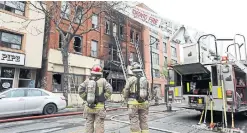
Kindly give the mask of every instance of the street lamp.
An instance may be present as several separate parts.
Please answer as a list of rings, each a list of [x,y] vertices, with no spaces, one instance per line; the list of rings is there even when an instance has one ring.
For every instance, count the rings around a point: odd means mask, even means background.
[[[150,41],[150,49],[151,63],[151,91],[153,95],[153,66],[152,53],[152,45],[158,42],[159,44],[159,40],[157,39],[153,42],[151,44],[151,38]]]

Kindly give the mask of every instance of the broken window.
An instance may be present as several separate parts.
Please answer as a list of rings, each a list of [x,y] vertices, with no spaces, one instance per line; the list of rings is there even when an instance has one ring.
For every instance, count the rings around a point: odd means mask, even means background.
[[[75,52],[81,53],[81,45],[82,41],[81,37],[75,36],[74,39],[74,48]]]
[[[121,39],[125,38],[124,37],[124,27],[125,26],[121,25],[119,27],[119,34]]]
[[[53,92],[62,92],[62,87],[61,85],[62,81],[61,83],[62,79],[62,78],[61,74],[53,74],[52,78]]]
[[[106,34],[110,34],[110,22],[107,20],[105,20],[105,32]]]
[[[130,42],[133,43],[134,43],[134,31],[132,30],[130,30]]]

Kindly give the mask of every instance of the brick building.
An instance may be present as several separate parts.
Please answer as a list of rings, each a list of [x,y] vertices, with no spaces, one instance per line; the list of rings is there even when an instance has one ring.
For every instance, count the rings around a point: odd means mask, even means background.
[[[104,68],[104,77],[111,83],[113,87],[113,91],[112,100],[116,101],[121,100],[119,95],[124,86],[125,82],[121,67],[120,67],[120,61],[117,55],[117,51],[115,41],[113,35],[113,29],[116,28],[119,41],[121,45],[124,59],[127,66],[129,62],[129,57],[133,57],[137,61],[136,54],[134,43],[138,43],[142,52],[142,25],[137,22],[132,20],[119,12],[116,11],[112,13],[113,15],[109,16],[102,14],[97,16],[93,15],[91,19],[87,20],[84,24],[84,28],[90,28],[96,25],[101,25],[98,29],[82,35],[80,36],[75,36],[71,42],[69,50],[70,52],[69,59],[69,63],[71,67],[70,73],[73,77],[75,82],[70,82],[77,88],[79,84],[83,82],[90,74],[90,70],[94,64],[101,64]],[[46,77],[45,81],[46,85],[46,89],[53,92],[61,93],[63,90],[63,68],[62,57],[60,49],[61,45],[61,37],[56,29],[54,24],[50,21],[50,30],[48,36],[48,40],[47,44],[48,48],[47,53],[46,71],[45,73]],[[94,11],[89,11],[88,14],[91,15]],[[66,2],[62,2],[61,4],[66,4]]]

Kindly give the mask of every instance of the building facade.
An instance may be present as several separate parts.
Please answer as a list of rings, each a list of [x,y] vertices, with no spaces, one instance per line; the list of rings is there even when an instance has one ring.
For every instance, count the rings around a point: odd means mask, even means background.
[[[178,44],[173,41],[169,41],[171,36],[175,33],[175,31],[179,29],[178,25],[171,21],[162,18],[163,24],[164,22],[166,26],[166,30],[162,32],[160,32],[153,30],[148,27],[143,28],[143,44],[144,48],[143,50],[144,56],[145,72],[147,76],[147,78],[151,87],[152,81],[152,72],[153,74],[153,86],[157,86],[161,89],[160,92],[161,96],[164,96],[164,92],[165,86],[167,83],[166,77],[167,65],[170,63],[174,64],[180,62],[180,55],[179,44]],[[153,12],[150,8],[143,4],[139,4],[138,6],[145,9],[150,11]],[[152,64],[151,61],[151,57],[152,59]]]
[[[0,1],[0,20],[1,18],[0,27],[0,85],[0,91],[8,88],[23,87],[35,87],[35,82],[37,70],[41,68],[41,62],[43,43],[43,35],[45,20],[43,19],[44,15],[38,12],[25,2],[11,1]],[[33,21],[30,23],[28,22]]]
[[[116,11],[113,11],[111,16],[104,14],[94,15],[83,24],[84,28],[88,29],[96,25],[100,25],[97,29],[81,35],[75,36],[70,44],[69,52],[70,50],[69,59],[70,73],[74,80],[69,84],[74,84],[74,90],[72,86],[72,91],[77,91],[78,85],[84,81],[90,75],[90,71],[94,64],[100,64],[104,69],[103,73],[103,77],[107,79],[111,83],[113,90],[112,101],[118,101],[122,100],[120,94],[125,85],[125,81],[117,51],[115,38],[112,36],[115,31],[121,47],[124,60],[126,67],[129,63],[130,56],[135,61],[137,61],[135,46],[134,44],[138,43],[140,51],[143,51],[142,44],[142,25],[137,22],[132,20],[124,15]],[[57,30],[53,22],[50,22],[50,30],[48,36],[47,47],[48,45],[47,54],[47,58],[45,75],[45,79],[46,89],[52,92],[59,93],[61,94],[63,91],[63,72],[64,72],[62,59],[61,48],[61,36]],[[88,15],[90,15],[94,12],[89,10]],[[77,99],[73,101],[79,100],[77,95]],[[62,2],[61,4],[66,4]],[[66,27],[63,28],[66,30]],[[79,34],[81,31],[78,31]],[[72,103],[74,102],[70,101]]]

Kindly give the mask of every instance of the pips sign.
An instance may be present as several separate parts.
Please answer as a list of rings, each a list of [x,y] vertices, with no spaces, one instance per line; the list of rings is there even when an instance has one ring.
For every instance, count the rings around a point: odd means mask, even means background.
[[[24,65],[25,61],[25,56],[24,54],[16,53],[8,52],[4,51],[0,51],[0,63],[3,64],[7,64],[20,65]]]

